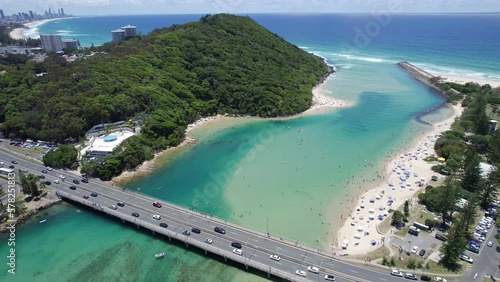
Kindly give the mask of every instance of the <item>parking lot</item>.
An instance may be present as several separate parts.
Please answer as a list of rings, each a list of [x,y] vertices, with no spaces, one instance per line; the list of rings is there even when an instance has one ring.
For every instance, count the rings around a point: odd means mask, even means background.
[[[427,257],[431,251],[438,251],[442,244],[442,241],[438,240],[434,237],[435,232],[431,233],[421,231],[417,237],[408,233],[403,239],[396,237],[392,237],[391,244],[396,247],[401,246],[404,252],[411,250],[414,246],[418,246],[417,257],[421,249],[427,250],[424,257]]]

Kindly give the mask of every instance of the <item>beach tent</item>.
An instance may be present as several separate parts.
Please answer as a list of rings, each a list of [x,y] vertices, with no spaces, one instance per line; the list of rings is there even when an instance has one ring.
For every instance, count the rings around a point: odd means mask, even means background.
[[[365,219],[364,218],[364,215],[360,215],[359,218],[361,220]]]
[[[379,220],[383,220],[384,219],[383,215],[380,215],[379,213],[378,218]]]
[[[370,244],[375,245],[376,244],[376,240],[373,240],[373,238],[370,242]]]
[[[370,208],[369,211],[370,213],[374,213],[375,210],[372,208]]]
[[[358,226],[357,229],[357,231],[362,232],[363,231],[363,227],[362,226]]]
[[[354,243],[356,246],[359,245],[359,241],[355,241],[355,243]]]
[[[362,237],[360,235],[356,233],[354,236],[355,239],[359,239]]]
[[[372,214],[370,214],[369,217],[370,220],[373,220],[374,219],[374,215]]]
[[[341,244],[342,249],[346,249],[348,245],[348,240],[343,240],[342,246]]]

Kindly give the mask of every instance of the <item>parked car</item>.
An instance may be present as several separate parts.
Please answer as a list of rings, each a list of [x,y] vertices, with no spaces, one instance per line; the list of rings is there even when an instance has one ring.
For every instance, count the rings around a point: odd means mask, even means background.
[[[423,256],[421,257],[425,256],[426,252],[426,250],[425,249],[421,249],[419,253],[419,256]]]
[[[411,280],[418,280],[417,276],[415,274],[411,273],[405,273],[404,278]]]
[[[418,250],[418,246],[414,246],[411,251],[411,252],[416,254]]]
[[[391,275],[399,277],[403,277],[403,273],[401,271],[394,269],[391,271]]]
[[[447,239],[446,237],[442,235],[437,233],[435,236],[435,238],[439,240],[444,242],[448,240]]]
[[[429,276],[423,275],[420,277],[421,282],[422,281],[431,281],[431,278]]]
[[[460,254],[459,257],[460,259],[470,263],[472,264],[473,263],[473,259],[468,256],[464,254]]]

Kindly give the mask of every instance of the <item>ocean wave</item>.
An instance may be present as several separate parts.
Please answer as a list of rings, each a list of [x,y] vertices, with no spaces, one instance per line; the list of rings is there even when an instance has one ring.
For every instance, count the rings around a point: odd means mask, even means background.
[[[482,72],[474,70],[460,68],[456,68],[447,66],[442,66],[424,62],[415,62],[414,65],[431,73],[436,74],[445,75],[443,76],[450,75],[455,75],[468,77],[475,78],[480,78],[496,80],[500,80],[500,74],[494,74]]]
[[[297,46],[302,49],[307,49],[305,50],[310,49],[310,47],[304,46]]]
[[[382,58],[370,57],[354,55],[349,54],[333,53],[327,53],[330,55],[338,57],[345,58],[350,60],[354,60],[365,61],[375,63],[397,63],[397,61],[390,60]]]

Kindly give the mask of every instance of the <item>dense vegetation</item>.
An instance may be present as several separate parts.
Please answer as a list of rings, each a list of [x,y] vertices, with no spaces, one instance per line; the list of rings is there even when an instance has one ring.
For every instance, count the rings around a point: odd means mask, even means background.
[[[0,46],[3,45],[11,46],[11,45],[27,47],[40,47],[41,45],[40,39],[31,38],[23,39],[14,39],[9,36],[9,33],[15,28],[19,28],[24,26],[22,25],[14,25],[10,26],[2,25],[0,23]]]
[[[94,56],[69,64],[63,58],[53,55],[41,63],[30,61],[23,65],[10,68],[0,79],[0,119],[4,133],[11,137],[23,137],[60,142],[69,137],[79,138],[92,126],[104,122],[113,122],[130,118],[140,113],[151,113],[142,126],[141,135],[131,138],[108,159],[85,166],[92,174],[107,179],[152,157],[154,151],[177,145],[182,140],[186,126],[200,117],[221,113],[255,115],[265,117],[289,115],[306,110],[312,103],[311,89],[329,70],[321,59],[306,52],[268,31],[249,18],[222,14],[211,16],[204,16],[200,21],[156,30],[144,37],[133,37],[124,41],[104,44]],[[41,71],[48,73],[41,77],[34,76]]]
[[[447,222],[454,222],[447,234],[448,239],[441,249],[444,256],[441,263],[447,267],[453,269],[457,267],[458,255],[465,250],[467,241],[471,236],[471,229],[479,212],[478,207],[489,208],[496,196],[496,192],[500,186],[500,130],[491,132],[489,128],[489,120],[494,117],[498,118],[498,111],[500,92],[500,88],[492,89],[487,85],[481,86],[472,82],[462,85],[452,83],[442,83],[439,88],[449,90],[456,97],[462,97],[462,104],[466,109],[460,118],[452,125],[452,129],[442,134],[435,144],[435,149],[438,155],[446,160],[444,164],[434,166],[433,170],[447,176],[442,186],[435,187],[427,186],[425,193],[419,194],[419,199],[429,210],[437,213],[441,216],[442,222],[441,226],[447,228]],[[481,172],[480,162],[487,162],[493,165],[493,171],[485,177]],[[461,197],[466,200],[460,207],[455,204]],[[450,88],[457,89],[460,93],[455,92]]]
[[[54,168],[59,168],[57,169],[65,168],[76,169],[78,166],[78,152],[73,145],[60,145],[57,149],[47,152],[43,157],[43,161],[44,165]]]

